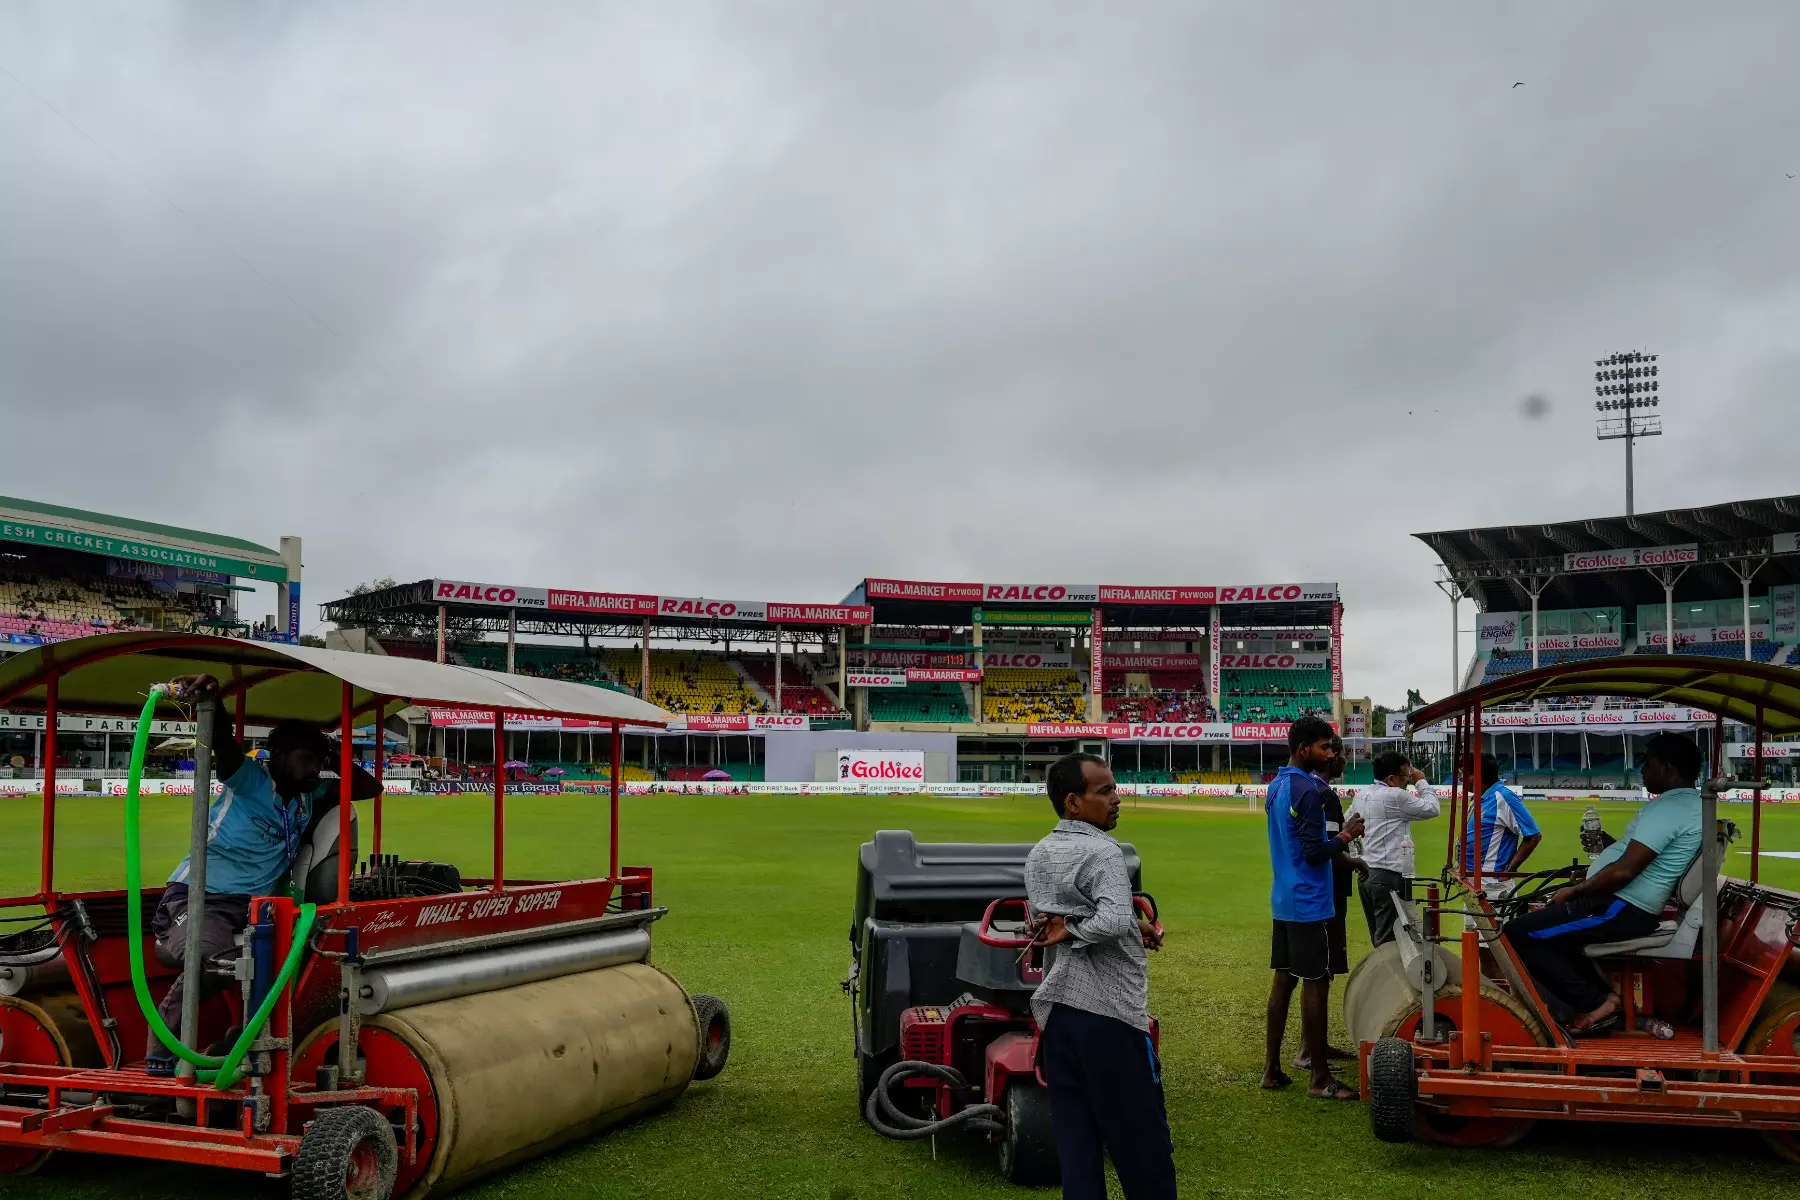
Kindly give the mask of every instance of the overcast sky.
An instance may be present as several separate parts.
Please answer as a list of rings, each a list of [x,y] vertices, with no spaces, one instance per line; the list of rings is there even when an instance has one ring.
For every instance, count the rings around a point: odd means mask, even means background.
[[[1622,512],[1622,449],[1593,442],[1592,359],[1634,346],[1663,354],[1668,433],[1639,454],[1640,510],[1795,491],[1800,299],[1800,4],[1761,4],[909,3],[155,5],[0,6],[0,427],[6,492],[276,542],[286,532],[306,538],[306,620],[358,579],[430,576],[740,598],[835,601],[863,576],[1060,582],[1209,583],[1340,580],[1346,603],[1348,690],[1383,702],[1447,690],[1449,617],[1418,530]]]

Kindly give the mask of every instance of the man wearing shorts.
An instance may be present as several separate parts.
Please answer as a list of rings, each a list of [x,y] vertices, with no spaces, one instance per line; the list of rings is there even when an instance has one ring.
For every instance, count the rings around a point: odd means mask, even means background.
[[[1330,938],[1328,927],[1336,912],[1332,861],[1345,853],[1364,827],[1361,815],[1354,815],[1338,829],[1327,830],[1323,791],[1316,776],[1330,769],[1335,733],[1325,720],[1308,716],[1294,721],[1289,730],[1290,760],[1270,784],[1265,805],[1272,872],[1271,897],[1273,920],[1271,965],[1274,975],[1267,1013],[1264,1089],[1282,1088],[1293,1082],[1282,1069],[1282,1050],[1290,1003],[1296,984],[1301,984],[1301,1049],[1311,1077],[1309,1094],[1320,1099],[1357,1100],[1360,1094],[1334,1079],[1326,1056],[1330,971]]]

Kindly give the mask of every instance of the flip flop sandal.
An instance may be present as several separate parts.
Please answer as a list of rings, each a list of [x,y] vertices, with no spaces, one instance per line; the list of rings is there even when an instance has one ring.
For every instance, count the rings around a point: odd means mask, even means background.
[[[1325,1101],[1360,1101],[1360,1094],[1357,1090],[1346,1085],[1339,1081],[1334,1081],[1329,1090],[1321,1091],[1309,1090],[1308,1094],[1310,1098]]]
[[[1622,1024],[1621,1014],[1615,1013],[1593,1023],[1585,1028],[1571,1031],[1576,1038],[1600,1036],[1610,1033],[1620,1028]]]
[[[1280,1090],[1289,1087],[1293,1082],[1292,1078],[1284,1073],[1280,1073],[1273,1081],[1266,1078],[1259,1084],[1263,1090]]]

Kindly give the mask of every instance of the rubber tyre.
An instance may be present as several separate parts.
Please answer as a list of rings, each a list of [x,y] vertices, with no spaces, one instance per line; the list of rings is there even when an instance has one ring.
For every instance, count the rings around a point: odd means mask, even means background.
[[[397,1146],[392,1126],[376,1110],[358,1105],[323,1109],[303,1134],[292,1172],[291,1200],[390,1200],[398,1166]]]
[[[1796,1014],[1800,1012],[1800,987],[1778,979],[1771,986],[1757,1017],[1756,1023],[1743,1042],[1743,1053],[1763,1055],[1800,1055],[1800,1024],[1796,1024]],[[1765,1130],[1758,1133],[1776,1155],[1791,1163],[1800,1163],[1800,1130]],[[1752,1082],[1787,1083],[1791,1078],[1772,1075],[1751,1075]]]
[[[1010,1183],[1026,1186],[1049,1186],[1060,1182],[1060,1166],[1057,1154],[1049,1097],[1046,1089],[1035,1084],[1015,1080],[1006,1089],[1004,1106],[1007,1114],[1007,1127],[999,1145],[999,1166],[1002,1174]]]
[[[715,996],[700,994],[690,997],[699,1033],[699,1053],[693,1076],[696,1080],[710,1079],[721,1073],[727,1064],[731,1041],[731,1028],[729,1012],[724,1002]]]
[[[1374,1135],[1380,1141],[1392,1144],[1410,1143],[1414,1138],[1414,1115],[1417,1098],[1417,1079],[1412,1044],[1399,1038],[1387,1037],[1375,1042],[1369,1056],[1369,1108]]]

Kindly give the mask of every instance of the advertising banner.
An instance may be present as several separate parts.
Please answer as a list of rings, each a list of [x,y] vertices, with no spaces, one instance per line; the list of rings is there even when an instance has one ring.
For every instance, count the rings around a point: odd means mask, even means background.
[[[1220,666],[1224,669],[1304,670],[1324,669],[1331,666],[1331,654],[1322,652],[1297,652],[1285,651],[1269,653],[1225,652],[1218,655]]]
[[[1771,589],[1772,625],[1771,634],[1774,640],[1790,643],[1800,639],[1800,603],[1800,586],[1786,585]]]
[[[837,753],[838,779],[842,782],[867,783],[873,782],[923,784],[925,772],[925,753],[921,751],[879,751],[859,749],[840,749]]]
[[[985,584],[983,596],[984,602],[1058,602],[1093,603],[1099,600],[1099,584]]]
[[[867,579],[866,594],[870,599],[882,598],[953,602],[982,602],[984,586],[978,583],[945,583],[876,579]]]
[[[301,584],[298,580],[287,583],[287,603],[288,609],[286,635],[289,643],[298,644],[301,627]]]
[[[611,728],[606,723],[595,720],[544,716],[535,714],[508,713],[505,718],[505,730],[510,731],[563,730]],[[481,729],[491,730],[493,725],[493,713],[485,710],[453,708],[431,708],[429,712],[431,726],[442,728]]]
[[[1109,672],[1120,671],[1124,672],[1158,670],[1162,669],[1173,670],[1177,669],[1196,670],[1207,666],[1207,657],[1197,654],[1156,654],[1106,653],[1104,657],[1104,667]]]
[[[1743,639],[1742,625],[1676,629],[1674,635],[1676,647],[1697,644],[1720,643],[1742,644]],[[1661,628],[1642,632],[1640,640],[1643,645],[1661,648],[1665,643],[1665,631]],[[1770,640],[1770,627],[1765,624],[1752,625],[1751,634],[1753,643]],[[1548,637],[1544,645],[1548,648],[1550,644]]]
[[[286,570],[280,565],[254,563],[222,555],[159,545],[145,541],[94,534],[54,525],[15,521],[0,521],[0,540],[88,553],[129,560],[156,563],[237,577],[271,581],[286,581]]]
[[[475,604],[507,608],[525,608],[546,609],[548,605],[548,590],[540,588],[530,588],[439,579],[433,581],[432,596],[434,602],[442,604]]]
[[[1089,716],[1100,716],[1100,698],[1103,693],[1104,665],[1103,647],[1104,643],[1102,610],[1097,607],[1093,610],[1090,631],[1090,691],[1093,698]]]
[[[1603,649],[1617,649],[1622,647],[1622,635],[1616,632],[1575,634],[1546,632],[1536,638],[1538,650]],[[1527,637],[1526,649],[1532,639]]]
[[[1336,601],[1338,597],[1337,584],[1329,582],[1313,582],[1223,586],[1217,588],[1217,603],[1222,604],[1243,604],[1247,603]]]
[[[1390,711],[1385,716],[1385,736],[1389,738],[1404,738],[1406,734],[1407,713]]]
[[[554,611],[606,613],[640,617],[656,615],[659,610],[659,597],[653,595],[616,593],[563,589],[549,589],[547,608]]]
[[[231,576],[222,573],[199,570],[164,563],[108,558],[106,568],[109,577],[130,579],[146,583],[160,591],[176,591],[181,582],[196,582],[222,586],[230,585]]]
[[[1086,626],[1091,620],[1091,610],[1042,611],[993,609],[977,610],[976,621],[985,626]]]
[[[1217,602],[1218,588],[1211,586],[1128,586],[1102,584],[1098,590],[1098,601],[1103,604],[1163,605],[1211,605]]]
[[[1584,572],[1635,568],[1691,565],[1700,561],[1696,542],[1665,546],[1628,548],[1569,553],[1565,555],[1564,570],[1568,572]]]
[[[1130,724],[1118,740],[1152,742],[1213,742],[1224,743],[1232,740],[1232,727],[1229,723],[1213,722],[1184,724],[1176,723],[1158,723]],[[1284,738],[1286,726],[1282,726]]]
[[[1047,648],[1030,650],[1020,647],[997,646],[983,651],[983,666],[988,669],[1006,668],[1019,669],[1046,668],[1068,668],[1073,665],[1070,653]]]
[[[494,787],[492,781],[456,780],[414,780],[414,792],[422,794],[446,794],[475,793],[492,794]],[[517,781],[505,781],[504,786],[504,795],[559,794],[564,790],[563,784],[554,782]]]
[[[903,675],[907,682],[940,682],[979,683],[983,677],[983,670],[979,668],[907,668]]]
[[[1522,620],[1519,611],[1478,613],[1476,623],[1476,641],[1477,653],[1498,649],[1505,650],[1514,650],[1522,648]]]
[[[1772,553],[1779,555],[1785,554],[1800,553],[1800,533],[1776,533],[1772,538]]]
[[[57,725],[59,733],[134,734],[136,727],[136,717],[88,715],[63,712],[58,714]],[[46,728],[46,718],[43,712],[13,712],[0,709],[0,732],[39,732]],[[159,737],[193,736],[197,731],[194,722],[157,720],[152,725],[153,735]],[[272,728],[265,725],[247,725],[245,732],[247,737],[266,737]]]
[[[1230,738],[1234,741],[1276,741],[1285,742],[1290,724],[1248,723],[1235,723],[1230,726]]]
[[[1331,693],[1335,696],[1342,696],[1343,690],[1342,637],[1343,604],[1335,602],[1332,609],[1330,651]]]
[[[905,688],[908,679],[905,672],[851,671],[846,674],[846,684],[850,687],[874,688],[878,689]]]
[[[883,649],[879,650],[860,650],[854,642],[850,646],[851,655],[860,655],[866,667],[873,670],[913,667],[948,667],[968,665],[973,659],[975,651],[946,651],[923,648],[916,650]]]
[[[698,597],[659,596],[657,615],[759,622],[767,621],[767,605],[761,602],[714,600]]]
[[[1121,738],[1128,736],[1131,726],[1124,723],[1096,723],[1090,724],[1068,723],[1031,723],[1026,726],[1027,738],[1061,739],[1078,738]]]
[[[1359,712],[1346,712],[1344,716],[1344,737],[1366,737],[1368,733],[1369,717],[1367,713]]]
[[[767,622],[778,624],[870,625],[873,621],[872,607],[865,605],[821,605],[777,603],[771,602],[765,606]]]
[[[1221,613],[1216,605],[1211,611],[1208,644],[1210,660],[1209,677],[1209,695],[1211,704],[1215,710],[1219,707],[1222,698],[1220,673],[1221,669],[1219,658],[1220,649]]]
[[[676,716],[669,726],[670,732],[752,732],[772,730],[804,730],[810,728],[810,717],[793,714],[687,714]]]

